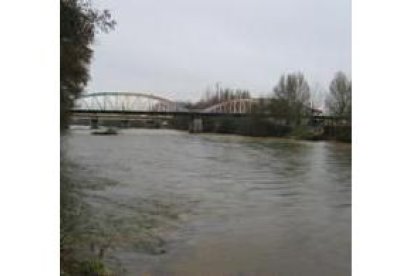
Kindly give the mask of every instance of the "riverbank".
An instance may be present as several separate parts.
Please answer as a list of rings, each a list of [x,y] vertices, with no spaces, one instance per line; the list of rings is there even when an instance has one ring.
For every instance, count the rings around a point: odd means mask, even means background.
[[[348,143],[352,143],[352,127],[349,125],[344,125],[330,126],[302,124],[294,126],[285,124],[284,120],[280,120],[271,118],[249,117],[236,119],[228,117],[221,118],[203,118],[202,127],[202,132],[205,133],[228,134],[256,137],[275,137],[301,140],[316,141],[336,141]],[[172,128],[182,130],[188,130],[189,120],[182,119],[173,121]]]
[[[117,197],[110,193],[114,190],[121,191],[127,185],[120,179],[114,179],[100,173],[79,160],[75,161],[70,157],[71,153],[62,153],[61,164],[61,195],[60,251],[61,275],[70,276],[75,275],[88,276],[92,275],[103,276],[127,275],[121,263],[122,258],[115,255],[120,252],[132,252],[146,256],[158,256],[166,253],[166,242],[169,232],[171,232],[179,225],[182,218],[182,213],[189,213],[189,206],[175,198],[171,198],[161,193],[141,195],[137,193],[131,195],[127,193]],[[89,137],[93,139],[97,137],[89,134],[91,130],[75,129],[68,136],[61,138],[62,142],[72,140],[76,137]],[[117,172],[116,166],[111,164],[110,168]],[[102,136],[104,140],[113,136]],[[100,164],[96,168],[102,167],[100,160],[96,160]]]

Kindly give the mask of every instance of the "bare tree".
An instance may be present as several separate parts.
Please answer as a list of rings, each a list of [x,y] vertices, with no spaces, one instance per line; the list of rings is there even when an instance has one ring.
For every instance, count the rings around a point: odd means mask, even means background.
[[[331,81],[329,89],[330,91],[326,101],[326,105],[330,113],[331,114],[337,116],[341,116],[350,118],[352,111],[352,82],[346,76],[343,72],[337,72],[333,80]]]
[[[242,99],[247,99],[251,98],[249,91],[245,89],[241,89],[223,88],[218,81],[214,86],[214,92],[208,87],[205,93],[201,100],[194,104],[194,108],[204,108],[223,102],[231,100]]]
[[[293,73],[281,76],[278,85],[273,89],[275,97],[273,105],[275,107],[272,109],[277,109],[283,113],[281,115],[285,116],[289,123],[298,123],[301,116],[305,115],[309,109],[310,97],[310,91],[309,86],[303,74],[301,73]]]
[[[328,92],[318,83],[314,83],[316,84],[312,85],[310,95],[310,103],[312,108],[319,110],[324,111],[325,104],[327,95]]]

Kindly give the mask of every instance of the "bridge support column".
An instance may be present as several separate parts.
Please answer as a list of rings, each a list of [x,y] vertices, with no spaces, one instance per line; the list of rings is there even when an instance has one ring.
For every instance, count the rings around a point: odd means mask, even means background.
[[[97,129],[98,127],[98,118],[91,118],[90,123],[90,128],[93,129]]]
[[[199,133],[203,132],[203,123],[202,118],[193,118],[190,123],[189,128],[189,132],[192,133]]]
[[[129,128],[129,120],[122,120],[121,125],[122,123],[122,128]]]

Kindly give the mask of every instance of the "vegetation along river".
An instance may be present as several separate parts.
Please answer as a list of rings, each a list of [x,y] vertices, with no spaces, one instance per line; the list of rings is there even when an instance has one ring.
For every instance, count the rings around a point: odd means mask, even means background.
[[[85,204],[85,215],[76,221],[80,243],[73,242],[80,254],[99,254],[117,275],[345,275],[351,275],[351,145],[331,142],[309,142],[268,138],[255,138],[206,134],[192,134],[170,130],[124,129],[116,136],[93,136],[87,129],[73,129],[63,142],[67,158],[73,165],[68,171],[81,199]]]

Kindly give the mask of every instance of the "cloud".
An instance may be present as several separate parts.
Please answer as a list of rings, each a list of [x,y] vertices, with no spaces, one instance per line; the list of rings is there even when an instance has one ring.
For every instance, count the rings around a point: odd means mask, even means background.
[[[244,0],[235,1],[215,0],[203,1],[181,0],[154,0],[132,1],[123,0],[111,1],[107,0],[94,2],[98,7],[110,9],[118,24],[116,29],[108,34],[99,35],[95,49],[95,54],[91,69],[92,80],[89,86],[89,91],[147,91],[152,93],[184,100],[197,100],[207,86],[219,81],[225,86],[245,88],[251,90],[253,94],[269,93],[281,74],[293,71],[303,71],[311,83],[317,82],[326,87],[336,71],[341,70],[351,74],[351,0]]]

